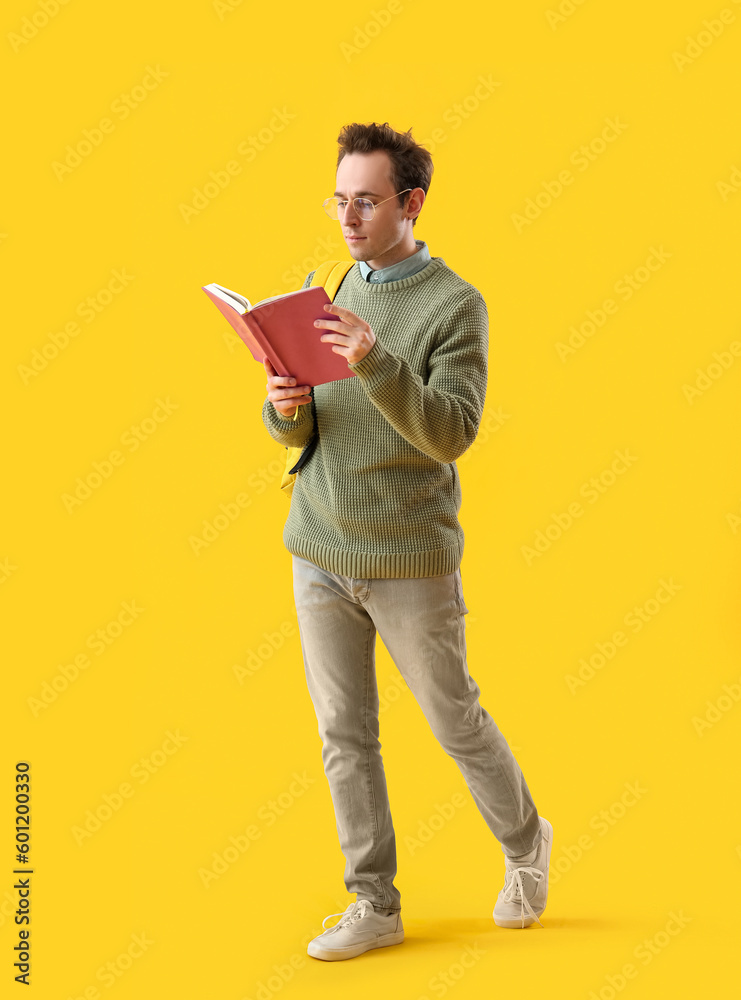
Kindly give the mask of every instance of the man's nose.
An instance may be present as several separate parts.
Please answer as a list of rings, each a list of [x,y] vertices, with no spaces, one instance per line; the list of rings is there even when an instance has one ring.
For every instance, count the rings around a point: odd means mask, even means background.
[[[354,224],[359,221],[362,221],[355,207],[354,202],[350,201],[349,200],[345,208],[343,221],[347,224]]]

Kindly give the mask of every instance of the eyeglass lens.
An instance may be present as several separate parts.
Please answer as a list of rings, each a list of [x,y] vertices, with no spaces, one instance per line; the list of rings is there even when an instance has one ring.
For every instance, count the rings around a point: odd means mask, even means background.
[[[354,206],[355,210],[361,219],[370,220],[374,214],[374,204],[366,199],[359,198],[354,200]],[[328,207],[335,219],[345,212],[348,202],[337,198],[334,198],[329,201]]]

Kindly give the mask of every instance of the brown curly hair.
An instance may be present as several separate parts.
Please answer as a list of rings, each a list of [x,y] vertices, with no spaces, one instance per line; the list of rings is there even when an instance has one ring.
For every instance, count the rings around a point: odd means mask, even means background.
[[[430,152],[412,137],[411,128],[405,133],[398,132],[391,128],[388,122],[367,124],[353,123],[344,126],[337,139],[339,146],[337,161],[338,168],[345,155],[352,153],[368,153],[378,150],[386,151],[390,159],[390,180],[396,191],[406,191],[398,196],[402,208],[412,192],[404,189],[422,188],[426,195],[430,186],[433,170],[432,158]],[[413,218],[412,225],[416,225],[417,218]]]

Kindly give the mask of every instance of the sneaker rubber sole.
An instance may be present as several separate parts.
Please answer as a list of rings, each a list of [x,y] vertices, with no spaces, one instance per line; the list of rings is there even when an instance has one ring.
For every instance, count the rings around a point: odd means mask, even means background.
[[[404,939],[404,930],[380,936],[373,940],[368,940],[346,948],[332,949],[312,941],[308,943],[307,953],[312,957],[326,961],[333,961],[353,958],[369,950],[402,943]]]

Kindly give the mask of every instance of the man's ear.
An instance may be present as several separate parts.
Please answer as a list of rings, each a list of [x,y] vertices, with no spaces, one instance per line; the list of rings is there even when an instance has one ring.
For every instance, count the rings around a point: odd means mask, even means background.
[[[408,218],[415,219],[419,217],[426,197],[424,190],[421,188],[417,187],[410,192],[410,196],[408,204],[408,209],[412,203],[417,192],[419,192],[419,196],[421,199],[416,215],[409,215]]]

